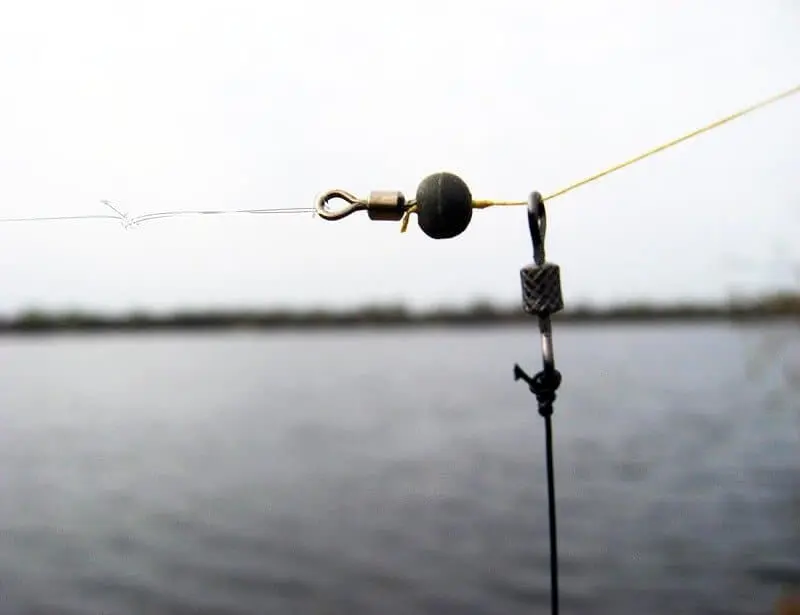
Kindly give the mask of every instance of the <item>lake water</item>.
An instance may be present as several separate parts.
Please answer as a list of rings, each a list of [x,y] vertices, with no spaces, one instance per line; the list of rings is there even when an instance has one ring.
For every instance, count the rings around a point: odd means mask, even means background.
[[[516,614],[547,613],[549,584],[543,426],[528,388],[511,380],[514,361],[531,370],[541,364],[535,325],[480,329],[70,336],[0,339],[0,613],[105,614]],[[556,327],[556,360],[565,377],[554,414],[563,614],[769,614],[780,591],[800,582],[800,404],[788,394],[776,399],[777,369],[748,377],[746,365],[765,329],[718,325],[658,326]],[[773,350],[761,362],[779,369]]]

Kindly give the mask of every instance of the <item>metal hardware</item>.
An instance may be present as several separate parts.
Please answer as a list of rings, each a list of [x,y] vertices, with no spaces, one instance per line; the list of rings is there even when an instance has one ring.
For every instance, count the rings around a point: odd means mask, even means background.
[[[340,220],[357,211],[366,211],[372,220],[400,221],[411,204],[407,202],[403,193],[396,191],[372,191],[368,199],[359,198],[345,190],[335,189],[327,192],[320,196],[316,205],[316,212],[320,217],[331,221]],[[329,207],[330,202],[336,200],[343,200],[348,205],[337,209]]]
[[[514,380],[523,380],[536,398],[539,412],[545,423],[545,449],[547,474],[551,577],[551,614],[559,615],[558,563],[554,464],[552,426],[553,403],[562,378],[560,373],[555,367],[552,338],[551,315],[564,307],[560,281],[559,266],[545,261],[544,241],[546,230],[546,212],[542,196],[537,192],[532,192],[528,202],[528,222],[533,248],[534,264],[521,268],[523,311],[538,317],[541,342],[543,369],[532,377],[515,363],[513,372]]]

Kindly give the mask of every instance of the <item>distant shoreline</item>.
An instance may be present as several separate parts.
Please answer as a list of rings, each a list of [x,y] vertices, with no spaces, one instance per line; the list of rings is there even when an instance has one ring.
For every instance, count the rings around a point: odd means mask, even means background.
[[[476,304],[462,308],[441,308],[420,312],[412,312],[401,306],[370,306],[346,310],[183,311],[165,315],[138,313],[117,316],[80,312],[47,312],[30,311],[13,318],[0,319],[0,334],[19,334],[70,331],[100,332],[109,331],[146,331],[232,329],[302,329],[370,327],[457,326],[483,326],[535,322],[534,318],[524,313],[518,306],[502,308],[485,304]],[[615,306],[607,308],[579,307],[556,314],[553,322],[568,324],[627,323],[680,323],[726,321],[800,320],[800,294],[782,294],[757,299],[718,305],[648,305],[644,304]]]

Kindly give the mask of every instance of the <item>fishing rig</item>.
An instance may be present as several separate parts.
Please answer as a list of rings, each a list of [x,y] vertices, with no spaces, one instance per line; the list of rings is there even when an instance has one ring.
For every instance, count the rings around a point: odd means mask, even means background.
[[[528,201],[499,201],[466,199],[469,190],[464,182],[455,176],[448,174],[441,177],[446,183],[448,192],[447,215],[435,206],[426,207],[425,202],[431,203],[435,192],[435,183],[422,182],[415,201],[407,201],[401,192],[383,191],[372,192],[368,199],[361,199],[344,190],[331,190],[320,197],[315,207],[274,207],[243,209],[213,209],[160,211],[133,216],[108,200],[99,201],[106,207],[106,213],[38,216],[0,217],[0,223],[88,221],[92,220],[117,221],[125,229],[132,229],[143,223],[167,219],[200,216],[283,214],[317,214],[326,220],[338,220],[358,211],[366,210],[372,220],[401,221],[400,232],[406,232],[411,214],[418,214],[420,228],[431,237],[441,239],[456,236],[465,230],[472,218],[472,210],[500,206],[525,206]],[[541,201],[548,201],[578,188],[753,112],[800,93],[799,84],[746,107],[604,170],[584,178],[544,197]],[[347,204],[338,209],[331,209],[327,204],[339,198]],[[458,193],[462,194],[459,199],[454,196]]]
[[[456,237],[466,230],[472,219],[473,210],[499,206],[527,206],[527,218],[533,251],[533,262],[520,269],[522,303],[523,311],[538,318],[543,369],[531,376],[518,365],[513,366],[513,380],[523,380],[537,400],[539,414],[544,418],[549,530],[551,584],[551,608],[553,615],[559,612],[558,562],[552,421],[553,406],[562,377],[555,365],[553,350],[551,316],[564,308],[559,266],[546,261],[544,243],[547,224],[545,202],[550,200],[778,101],[800,93],[799,84],[609,168],[582,179],[546,196],[533,191],[526,201],[474,200],[466,182],[452,173],[441,172],[426,177],[419,185],[414,199],[407,199],[401,191],[374,191],[366,198],[360,198],[342,189],[330,190],[319,197],[314,207],[296,207],[226,210],[187,210],[155,212],[133,217],[108,201],[101,201],[110,213],[103,214],[33,217],[0,218],[0,223],[60,221],[113,220],[122,223],[123,228],[129,229],[148,221],[191,216],[215,216],[231,214],[315,214],[327,221],[340,220],[363,210],[371,220],[401,222],[400,231],[406,231],[412,214],[416,214],[420,230],[433,239],[447,239]],[[331,205],[335,200],[344,202],[338,208]]]
[[[527,217],[533,252],[533,263],[522,267],[520,272],[522,307],[525,312],[538,318],[543,368],[531,377],[517,363],[513,367],[514,381],[522,380],[536,397],[539,414],[544,418],[549,534],[551,591],[551,610],[554,615],[559,613],[558,561],[552,417],[554,410],[553,406],[562,378],[561,374],[555,367],[552,334],[551,316],[564,308],[559,266],[546,261],[544,243],[547,224],[545,204],[541,194],[534,191],[529,196],[527,203]],[[427,176],[418,186],[415,199],[409,201],[400,191],[374,191],[364,200],[342,190],[331,190],[320,197],[316,206],[317,215],[329,221],[339,220],[358,211],[366,211],[371,220],[407,221],[410,213],[416,212],[419,225],[425,234],[434,239],[445,239],[457,236],[468,227],[476,204],[466,183],[458,176],[446,171]],[[329,206],[331,200],[343,200],[347,205],[336,210]],[[479,207],[491,202],[476,202]]]
[[[464,232],[472,220],[473,210],[506,205],[527,205],[527,219],[533,250],[533,263],[522,267],[520,272],[522,307],[525,312],[538,318],[543,369],[531,376],[516,363],[513,367],[514,381],[522,380],[537,399],[538,411],[544,420],[550,558],[551,614],[559,614],[559,586],[557,528],[552,419],[556,394],[563,377],[555,366],[553,347],[551,316],[564,308],[559,266],[546,261],[544,244],[547,224],[545,201],[559,196],[782,99],[800,93],[799,85],[718,120],[598,173],[585,178],[545,197],[535,191],[530,194],[527,201],[503,201],[475,200],[463,179],[451,173],[441,172],[428,176],[419,183],[414,199],[407,199],[401,191],[374,191],[366,198],[360,198],[344,190],[333,189],[320,196],[315,207],[315,213],[325,220],[333,221],[340,220],[356,212],[365,211],[371,220],[401,222],[401,232],[406,232],[411,214],[416,214],[420,229],[432,239],[450,239]],[[345,203],[337,208],[331,204],[337,200]]]

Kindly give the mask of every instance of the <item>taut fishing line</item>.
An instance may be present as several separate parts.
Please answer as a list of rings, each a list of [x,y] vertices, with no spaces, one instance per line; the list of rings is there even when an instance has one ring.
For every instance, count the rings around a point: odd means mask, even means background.
[[[278,207],[246,209],[190,210],[158,211],[132,217],[107,200],[101,201],[111,213],[46,216],[28,216],[0,218],[0,223],[89,221],[94,220],[114,221],[129,229],[146,222],[168,219],[203,216],[286,214],[308,214],[317,215],[327,220],[338,220],[356,211],[366,210],[372,220],[392,220],[401,222],[401,232],[406,232],[411,214],[420,214],[419,198],[407,201],[402,193],[382,191],[372,193],[368,199],[360,199],[346,191],[337,189],[327,192],[318,199],[315,207]],[[800,93],[800,84],[717,120],[604,170],[584,178],[554,192],[542,197],[542,201],[549,201],[649,157],[788,97]],[[471,210],[503,206],[528,206],[528,201],[475,200],[469,194],[469,204],[461,208],[460,221],[464,228],[455,233],[458,224],[447,230],[435,227],[443,222],[430,210],[422,212],[420,225],[424,232],[435,238],[446,238],[441,233],[457,235],[465,229],[471,218]],[[330,210],[328,203],[337,198],[345,201],[347,206],[339,210]]]
[[[227,210],[181,210],[154,212],[138,216],[132,216],[122,211],[108,200],[104,200],[100,202],[113,211],[113,214],[95,214],[60,216],[22,217],[14,217],[0,218],[0,223],[37,222],[71,221],[104,220],[116,221],[122,224],[125,229],[137,226],[143,223],[162,219],[199,216],[210,216],[251,214],[255,215],[268,214],[315,214],[316,210],[310,207],[284,208],[243,209]]]

